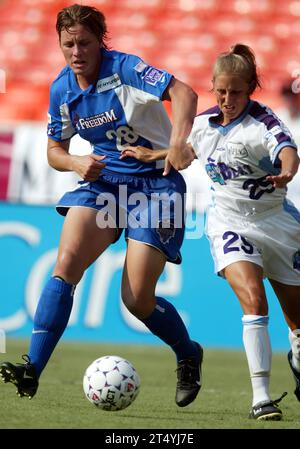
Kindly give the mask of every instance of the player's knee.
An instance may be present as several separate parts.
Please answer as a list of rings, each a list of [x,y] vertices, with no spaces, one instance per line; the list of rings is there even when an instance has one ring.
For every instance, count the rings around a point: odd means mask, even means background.
[[[122,300],[127,309],[134,315],[137,316],[139,313],[139,302],[137,297],[127,290],[122,290],[122,295],[121,293]]]
[[[268,315],[268,305],[265,293],[261,288],[254,285],[253,286],[249,285],[248,287],[246,298],[244,302],[244,306],[243,308],[245,314],[254,315],[258,315],[263,316]]]
[[[125,306],[135,317],[139,319],[143,319],[150,314],[154,307],[145,294],[140,295],[135,293],[131,290],[129,288],[123,287],[121,293],[122,300]]]
[[[83,276],[84,271],[84,267],[79,257],[73,252],[68,250],[64,250],[59,253],[55,266],[54,271],[54,275],[61,277],[70,283],[77,284]]]

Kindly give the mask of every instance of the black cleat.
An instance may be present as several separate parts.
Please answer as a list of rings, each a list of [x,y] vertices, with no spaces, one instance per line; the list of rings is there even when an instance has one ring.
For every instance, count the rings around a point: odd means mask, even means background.
[[[296,385],[296,387],[294,391],[294,392],[299,402],[300,400],[300,372],[296,371],[296,370],[292,364],[292,350],[290,350],[288,354],[288,361],[293,374]]]
[[[199,358],[193,357],[179,361],[177,369],[177,379],[176,396],[175,400],[177,405],[180,407],[184,407],[191,403],[196,397],[201,387],[202,383],[202,376],[201,369],[203,358],[203,349],[199,344],[195,342],[197,344],[199,351]]]
[[[23,364],[18,363],[15,365],[9,362],[5,362],[1,363],[0,368],[0,377],[5,383],[10,382],[17,386],[17,394],[20,398],[25,396],[31,398],[35,395],[38,388],[38,378],[34,366],[30,363],[30,359],[27,355],[23,355],[22,358],[27,363]]]
[[[285,391],[280,398],[276,400],[270,400],[262,401],[253,406],[249,414],[249,419],[255,419],[259,421],[266,420],[278,421],[282,419],[282,411],[277,407],[278,403],[288,394]]]

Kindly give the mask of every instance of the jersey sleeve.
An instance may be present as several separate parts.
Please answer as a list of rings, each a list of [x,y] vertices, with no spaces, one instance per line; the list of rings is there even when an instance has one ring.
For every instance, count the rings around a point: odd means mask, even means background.
[[[48,113],[48,122],[47,131],[48,137],[56,141],[62,141],[70,139],[77,132],[72,123],[70,118],[69,109],[67,103],[63,101],[63,97],[56,85],[52,84],[50,91],[50,101]]]
[[[271,118],[268,124],[264,129],[263,140],[263,144],[270,156],[270,158],[275,168],[281,168],[281,162],[278,156],[283,148],[287,147],[287,146],[295,148],[295,151],[297,151],[297,146],[289,130],[281,120],[275,115]]]
[[[137,102],[142,103],[148,102],[150,97],[154,101],[161,101],[164,93],[170,82],[173,76],[169,73],[167,71],[156,68],[146,63],[138,57],[133,55],[125,55],[120,64],[120,70],[123,83],[132,87],[131,91]]]

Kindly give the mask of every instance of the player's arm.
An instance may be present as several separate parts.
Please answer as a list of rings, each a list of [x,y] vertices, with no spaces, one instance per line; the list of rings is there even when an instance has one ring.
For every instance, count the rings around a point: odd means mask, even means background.
[[[127,157],[133,157],[138,160],[147,163],[165,159],[168,155],[169,149],[165,149],[153,150],[140,145],[136,146],[125,146],[121,153],[120,159],[123,159]],[[190,144],[185,144],[187,151],[192,151],[193,159],[197,157],[196,156],[192,147]]]
[[[140,161],[147,163],[153,162],[158,160],[162,160],[166,158],[168,151],[168,149],[153,150],[145,147],[143,146],[137,145],[139,146],[126,146],[122,151],[120,157],[120,159],[124,159],[127,157],[132,157]]]
[[[190,133],[197,110],[197,95],[191,87],[180,81],[173,77],[163,96],[163,100],[171,101],[172,117],[172,128],[169,151],[166,158],[165,167],[165,175],[170,171],[171,166],[178,170],[184,169],[190,165],[194,158],[193,154],[186,145],[186,140]]]
[[[69,152],[70,139],[65,141],[59,142],[53,140],[49,137],[48,141],[47,152],[48,162],[50,166],[59,171],[75,171],[83,180],[92,182],[97,180],[105,163],[100,162],[106,157],[92,154],[80,156],[76,155],[71,155]]]
[[[294,147],[289,147],[287,146],[282,149],[278,157],[281,162],[281,171],[279,175],[275,176],[268,176],[266,179],[272,183],[274,187],[280,188],[284,188],[287,184],[287,183],[291,181],[297,172],[299,165],[299,158],[296,151]]]

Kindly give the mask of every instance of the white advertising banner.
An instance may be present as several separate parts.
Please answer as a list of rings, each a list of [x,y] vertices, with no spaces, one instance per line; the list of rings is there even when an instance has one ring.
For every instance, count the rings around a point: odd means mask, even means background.
[[[10,147],[12,152],[10,164],[6,164],[5,168],[1,162],[1,170],[9,170],[7,193],[2,199],[6,199],[11,202],[19,202],[27,204],[54,204],[67,191],[75,188],[80,177],[74,172],[60,172],[50,167],[47,161],[47,137],[45,124],[29,122],[16,125],[13,129],[13,142]],[[211,200],[209,179],[198,161],[194,160],[191,166],[181,172],[187,182],[187,210],[202,213],[206,210]],[[83,155],[91,152],[91,145],[76,134],[71,140],[70,149],[71,154]],[[300,209],[300,170],[288,187],[288,196]],[[7,154],[7,144],[0,141],[0,155],[2,146]]]
[[[50,167],[47,161],[47,140],[46,125],[25,123],[16,127],[14,131],[14,139],[12,163],[11,164],[8,191],[8,200],[15,202],[19,202],[33,204],[47,204],[56,203],[66,190],[71,190],[76,186],[79,176],[73,172],[59,172]],[[70,150],[71,154],[88,154],[91,150],[90,144],[82,139],[78,136],[74,136],[71,141]]]

